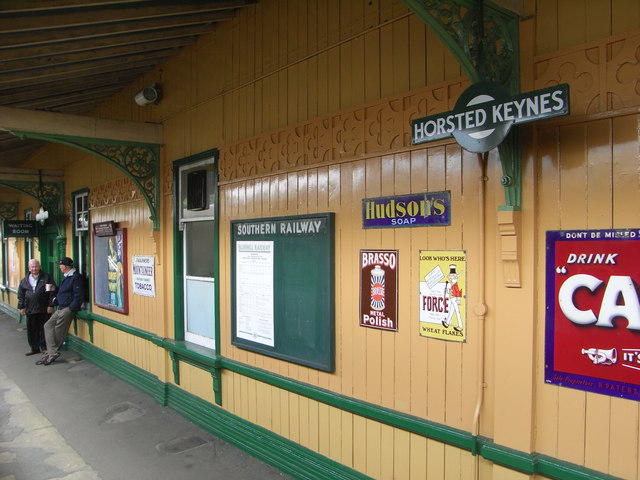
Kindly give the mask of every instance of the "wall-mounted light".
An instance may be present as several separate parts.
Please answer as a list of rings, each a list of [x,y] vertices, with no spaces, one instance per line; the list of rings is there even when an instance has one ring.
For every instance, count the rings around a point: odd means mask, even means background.
[[[155,105],[159,103],[161,99],[161,89],[160,84],[156,83],[138,91],[134,97],[135,102],[140,106]]]
[[[45,221],[48,219],[49,215],[48,211],[45,211],[43,207],[41,206],[39,211],[36,215],[35,217],[37,221],[39,221],[41,225],[44,225]]]

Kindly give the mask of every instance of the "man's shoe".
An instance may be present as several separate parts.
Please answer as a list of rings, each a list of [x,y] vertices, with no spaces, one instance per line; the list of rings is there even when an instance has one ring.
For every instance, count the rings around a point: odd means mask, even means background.
[[[60,355],[61,354],[57,352],[54,354],[48,355],[44,361],[41,363],[46,366],[49,365],[55,361]]]
[[[29,356],[34,355],[40,353],[39,351],[29,351],[25,353],[25,356]]]
[[[48,357],[47,353],[46,355],[45,353],[39,360],[34,363],[37,365],[43,365],[46,360]]]

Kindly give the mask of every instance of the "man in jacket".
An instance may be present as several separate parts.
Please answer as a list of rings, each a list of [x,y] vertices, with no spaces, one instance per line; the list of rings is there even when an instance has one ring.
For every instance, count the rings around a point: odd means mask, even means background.
[[[18,309],[22,315],[26,315],[27,319],[27,340],[31,349],[24,355],[31,355],[46,351],[46,345],[44,333],[44,324],[48,319],[53,310],[50,304],[51,297],[55,284],[52,276],[47,273],[42,271],[40,263],[37,259],[30,259],[28,265],[29,272],[21,281],[18,288]]]
[[[73,260],[66,256],[57,262],[63,277],[53,302],[58,308],[44,326],[47,350],[47,354],[40,359],[36,364],[49,365],[55,361],[60,355],[59,350],[67,335],[71,322],[81,307],[84,299],[84,281],[80,273],[75,270]]]

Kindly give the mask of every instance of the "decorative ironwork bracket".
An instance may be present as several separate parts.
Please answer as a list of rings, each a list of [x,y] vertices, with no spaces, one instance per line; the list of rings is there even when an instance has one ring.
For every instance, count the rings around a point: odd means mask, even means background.
[[[9,220],[14,219],[17,217],[18,210],[18,206],[17,202],[0,202],[0,219],[4,220],[5,219]]]
[[[406,5],[436,33],[460,64],[471,81],[476,82],[488,80],[500,84],[512,94],[519,93],[519,60],[518,17],[513,13],[482,0],[402,0]],[[515,210],[521,209],[521,177],[519,139],[513,131],[510,136],[499,149],[503,173],[501,181],[505,194],[505,208]]]
[[[21,138],[30,138],[63,144],[86,152],[106,161],[125,173],[140,190],[146,202],[150,212],[150,219],[153,223],[153,231],[160,231],[160,182],[159,145],[109,140],[25,132],[11,132]]]
[[[57,228],[59,237],[64,237],[65,233],[64,226],[64,215],[63,204],[64,184],[60,182],[44,182],[13,180],[0,180],[0,185],[17,191],[32,197],[42,204],[43,208],[49,212],[49,218],[53,220]]]

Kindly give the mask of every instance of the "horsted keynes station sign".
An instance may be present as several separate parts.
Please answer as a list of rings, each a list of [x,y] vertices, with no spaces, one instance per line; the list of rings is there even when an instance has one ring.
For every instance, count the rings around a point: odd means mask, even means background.
[[[562,84],[510,97],[504,88],[495,83],[481,82],[472,85],[463,92],[456,103],[454,110],[417,119],[412,121],[412,144],[416,145],[446,138],[453,136],[462,147],[471,152],[478,153],[488,152],[500,144],[505,139],[512,125],[561,116],[569,115],[569,85]]]

